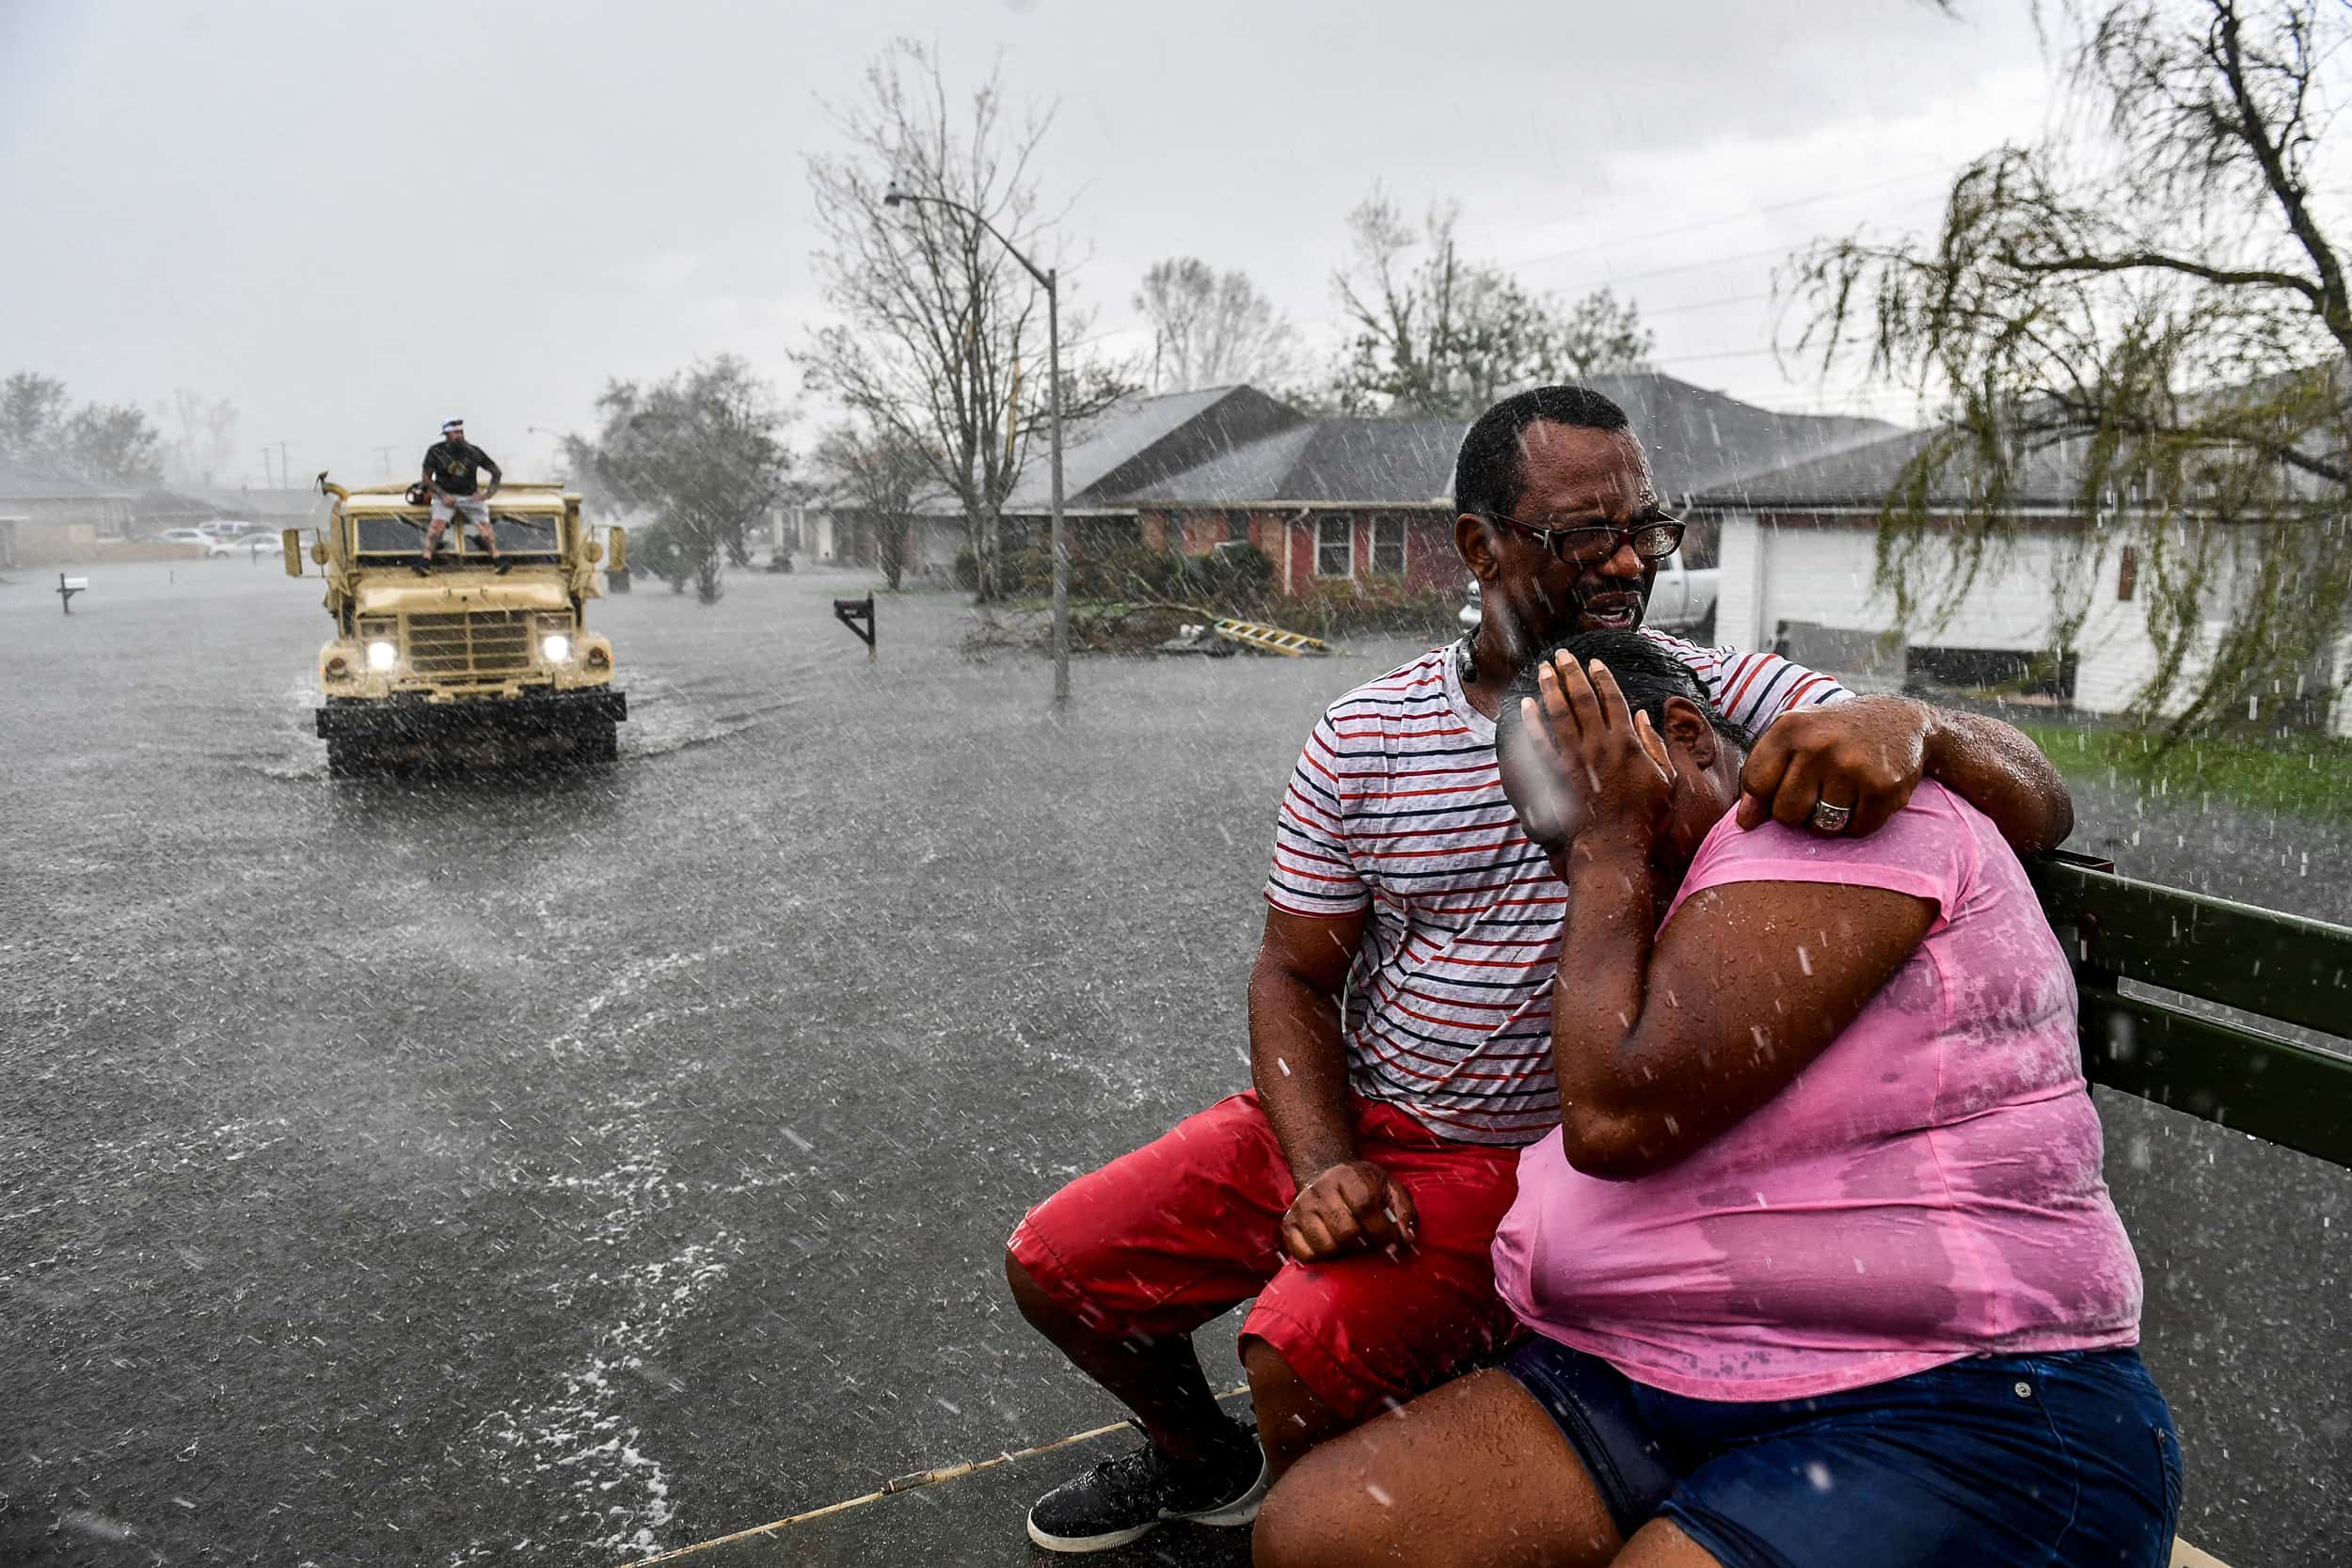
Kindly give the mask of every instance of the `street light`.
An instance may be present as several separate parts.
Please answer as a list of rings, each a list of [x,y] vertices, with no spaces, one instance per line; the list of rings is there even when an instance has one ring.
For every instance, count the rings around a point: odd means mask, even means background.
[[[1051,464],[1052,639],[1054,661],[1054,702],[1064,705],[1069,699],[1068,558],[1063,512],[1062,407],[1058,363],[1057,269],[1041,269],[976,210],[945,197],[906,193],[892,183],[882,198],[886,208],[911,203],[938,205],[963,214],[994,237],[1043,289],[1048,297]]]

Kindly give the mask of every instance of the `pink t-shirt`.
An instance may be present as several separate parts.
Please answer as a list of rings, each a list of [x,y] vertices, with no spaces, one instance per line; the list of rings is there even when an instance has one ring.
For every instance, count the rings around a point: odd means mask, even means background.
[[[1730,1402],[1797,1399],[1884,1382],[1965,1356],[2136,1344],[2142,1277],[2102,1177],[2102,1133],[2079,1068],[2075,987],[2017,857],[1978,810],[1931,781],[1886,827],[1867,838],[1827,838],[1772,824],[1743,833],[1727,816],[1703,842],[1673,908],[1706,887],[1748,880],[1841,882],[1888,888],[1935,902],[1940,911],[1924,941],[1850,1026],[1786,1088],[1711,1143],[1655,1175],[1618,1182],[1581,1175],[1567,1164],[1557,1129],[1521,1153],[1518,1196],[1493,1243],[1498,1290],[1522,1321],[1549,1338],[1607,1360],[1635,1381],[1688,1397]],[[1786,964],[1810,963],[1804,935],[1789,934]]]

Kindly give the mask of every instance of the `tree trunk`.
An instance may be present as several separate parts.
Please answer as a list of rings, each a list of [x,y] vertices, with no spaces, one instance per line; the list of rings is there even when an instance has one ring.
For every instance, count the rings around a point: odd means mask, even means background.
[[[973,560],[976,597],[978,602],[993,603],[1000,597],[997,565],[998,521],[991,511],[977,514],[967,513],[967,537]]]

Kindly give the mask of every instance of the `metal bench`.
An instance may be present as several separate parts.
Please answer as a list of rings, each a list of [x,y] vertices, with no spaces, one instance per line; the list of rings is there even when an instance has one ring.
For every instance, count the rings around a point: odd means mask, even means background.
[[[2343,1046],[2352,1010],[2352,929],[2119,876],[2107,861],[2054,851],[2028,866],[2046,914],[2072,957],[2080,998],[2080,1035],[2085,1074],[2092,1082],[2332,1163],[2352,1168],[2352,1056]],[[2171,1568],[2229,1568],[2220,1560],[2185,1542],[2176,1542]],[[2333,1048],[2295,1037],[2326,1036]]]
[[[2074,959],[2081,1004],[2081,1034],[2086,1075],[2094,1082],[2344,1166],[2352,1166],[2352,1055],[2294,1039],[2303,1030],[2341,1039],[2352,1016],[2352,929],[2115,875],[2110,863],[2059,851],[2038,859],[2030,868],[2046,914]]]

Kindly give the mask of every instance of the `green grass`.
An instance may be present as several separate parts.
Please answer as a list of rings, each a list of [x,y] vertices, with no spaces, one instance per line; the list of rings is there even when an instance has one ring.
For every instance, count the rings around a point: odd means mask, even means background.
[[[2018,726],[2037,742],[2066,777],[2116,781],[2144,788],[2149,794],[2195,804],[2202,800],[2234,803],[2276,813],[2352,823],[2352,741],[2313,736],[2283,740],[2203,739],[2184,742],[2159,756],[2155,741],[2121,730],[2026,721]]]

